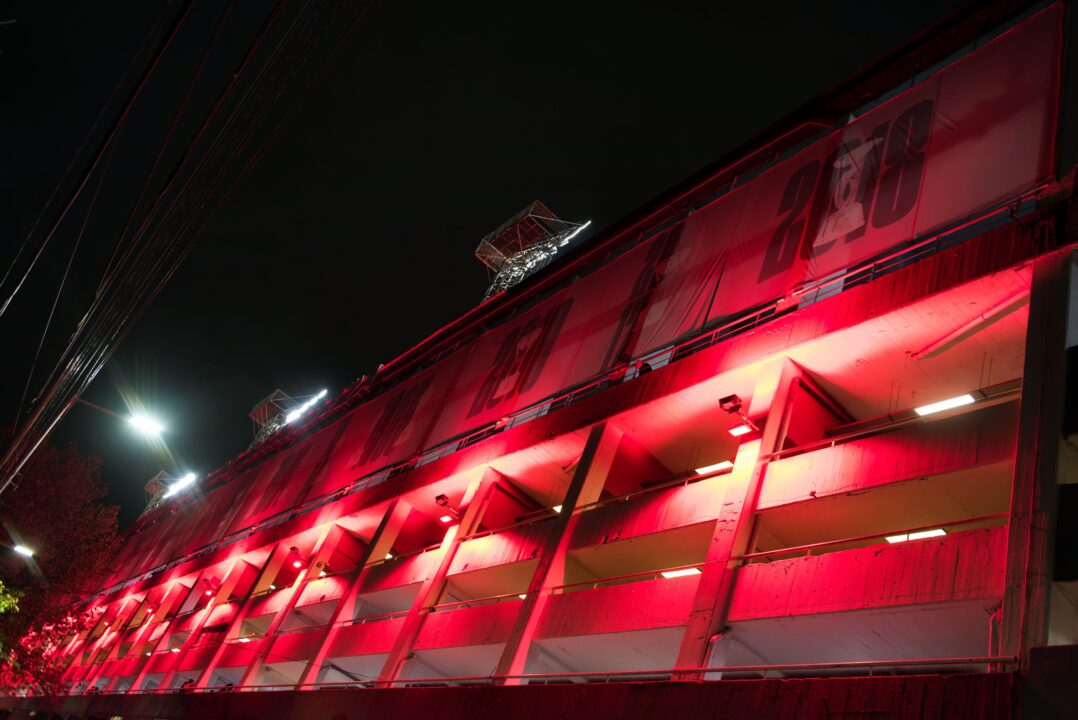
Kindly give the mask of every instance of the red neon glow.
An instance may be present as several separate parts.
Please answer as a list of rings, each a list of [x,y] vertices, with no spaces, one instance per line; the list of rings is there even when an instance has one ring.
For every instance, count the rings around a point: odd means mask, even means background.
[[[737,426],[733,427],[728,430],[729,434],[734,437],[739,437],[752,432],[753,428],[749,425],[746,422]]]

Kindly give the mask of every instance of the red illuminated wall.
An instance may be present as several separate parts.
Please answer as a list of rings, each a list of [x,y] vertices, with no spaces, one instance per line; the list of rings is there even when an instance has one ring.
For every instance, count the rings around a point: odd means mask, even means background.
[[[696,198],[684,221],[669,229],[644,230],[645,240],[532,306],[507,313],[490,329],[431,367],[374,395],[347,416],[170,516],[171,508],[149,519],[136,544],[118,559],[112,583],[216,541],[254,523],[330,493],[416,453],[554,396],[632,358],[643,358],[671,343],[731,320],[815,281],[902,249],[978,213],[1011,202],[1050,178],[1055,131],[1062,8],[1055,5],[836,129],[822,134],[808,147],[765,164],[706,198]]]
[[[1023,534],[1048,525],[1021,511],[1034,429],[1045,428],[1025,371],[1047,323],[1046,274],[1074,244],[1052,215],[1071,188],[1054,175],[1064,8],[1057,3],[992,30],[950,37],[896,89],[878,83],[812,137],[800,130],[702,181],[626,231],[601,239],[463,317],[322,407],[303,427],[284,429],[181,498],[147,514],[117,557],[112,576],[92,600],[104,619],[61,649],[78,693],[91,686],[120,696],[70,700],[72,711],[139,717],[268,713],[259,690],[277,689],[273,713],[307,717],[408,712],[420,696],[478,715],[602,712],[625,716],[735,707],[747,714],[865,712],[929,718],[942,707],[981,716],[1015,717],[1015,685],[1029,642],[1006,634],[1035,624],[1006,616],[1027,606]],[[418,679],[483,684],[546,683],[541,704],[508,688],[440,693],[386,690]],[[967,673],[950,677],[740,683],[745,677],[878,672]],[[969,391],[977,396],[961,411],[923,419],[913,411],[923,401]],[[736,438],[725,430],[747,419],[722,410],[717,399],[737,390],[756,429]],[[364,699],[305,700],[343,683]],[[718,680],[723,683],[605,684],[610,679]],[[919,359],[929,342],[959,348],[936,361]]]

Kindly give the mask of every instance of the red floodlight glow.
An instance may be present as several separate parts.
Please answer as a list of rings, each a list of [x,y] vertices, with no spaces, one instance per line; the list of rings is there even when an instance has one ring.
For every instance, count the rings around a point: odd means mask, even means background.
[[[299,552],[297,547],[294,546],[289,549],[289,557],[292,557],[291,566],[295,569],[300,569],[306,566],[306,562],[302,555]]]

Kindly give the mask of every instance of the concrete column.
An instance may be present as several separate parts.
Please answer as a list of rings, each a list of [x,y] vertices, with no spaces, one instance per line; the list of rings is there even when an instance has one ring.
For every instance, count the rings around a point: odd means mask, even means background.
[[[171,608],[171,604],[176,602],[181,609],[189,595],[199,583],[196,577],[192,586],[188,587],[178,583],[185,588],[185,592],[174,592],[166,595],[166,600],[159,609],[157,613],[166,614]],[[166,647],[171,636],[175,623],[175,617],[168,621],[168,624],[150,653],[156,654],[159,649]],[[148,659],[137,674],[132,684],[132,688],[138,689],[148,673],[150,663]]]
[[[228,646],[227,639],[236,636],[246,615],[254,601],[257,593],[263,587],[262,582],[271,564],[272,552],[261,568],[250,588],[240,602],[240,606],[225,633],[222,641],[214,652],[209,661],[196,680],[195,687],[200,688],[208,686],[214,671]],[[228,587],[223,586],[224,597],[229,597],[232,589],[242,576],[242,566],[250,564],[239,557],[230,574],[230,582],[226,583]]]
[[[469,536],[477,530],[484,511],[500,478],[499,474],[488,466],[480,471],[481,475],[470,484],[461,503],[463,509],[460,522],[448,528],[439,550],[441,559],[437,570],[421,584],[419,591],[379,677],[379,683],[386,683],[397,679],[405,663],[412,653],[414,645],[430,607],[436,604],[444,589],[448,573],[462,538]]]
[[[530,646],[552,589],[564,583],[566,557],[577,518],[576,508],[598,501],[624,433],[603,421],[591,429],[582,455],[577,465],[563,501],[561,513],[550,521],[552,525],[540,555],[528,589],[494,674],[500,677],[523,674]],[[519,679],[504,679],[505,684],[519,684]]]
[[[1047,644],[1058,494],[1058,474],[1064,404],[1063,382],[1066,376],[1066,356],[1068,316],[1078,317],[1074,307],[1078,298],[1069,297],[1073,263],[1072,255],[1059,253],[1034,260],[1030,299],[1021,403],[1009,522],[1006,575],[1000,632],[1000,651],[1002,655],[1019,657],[1021,670],[1028,669],[1030,648]]]
[[[410,504],[398,498],[391,501],[378,527],[373,534],[359,565],[356,576],[333,612],[326,635],[314,657],[309,662],[300,680],[301,689],[312,689],[325,662],[330,647],[339,634],[344,622],[353,617],[358,595],[369,566],[383,559],[392,548],[411,510]]]
[[[282,591],[288,594],[285,604],[274,617],[263,638],[261,647],[246,669],[239,685],[244,686],[250,685],[264,664],[275,636],[283,622],[293,610],[307,582],[312,576],[317,577],[324,563],[318,562],[331,531],[334,527],[333,523],[328,523],[321,529],[314,544],[309,562],[298,575],[290,587]],[[280,549],[285,550],[290,544],[288,540],[281,542]]]
[[[674,678],[684,680],[700,679],[701,673],[691,671],[708,663],[711,639],[724,629],[740,562],[737,558],[747,552],[754,528],[757,502],[770,454],[781,449],[789,419],[788,412],[793,391],[803,374],[800,368],[787,358],[783,357],[764,366],[757,380],[751,401],[750,416],[757,417],[766,413],[766,422],[759,442],[742,444],[735,461],[735,467],[729,478],[721,513],[715,525],[693,606],[676,660],[676,667],[687,671],[675,673]]]

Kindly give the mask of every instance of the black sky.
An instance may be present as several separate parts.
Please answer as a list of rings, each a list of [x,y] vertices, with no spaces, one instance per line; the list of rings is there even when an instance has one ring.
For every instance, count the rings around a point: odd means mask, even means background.
[[[93,384],[86,398],[122,411],[122,392],[133,392],[166,419],[174,462],[159,456],[110,417],[76,406],[52,436],[102,458],[104,475],[127,523],[142,509],[144,482],[159,469],[210,471],[247,446],[252,432],[246,412],[276,386],[298,396],[326,387],[333,393],[476,304],[485,290],[486,272],[471,255],[479,238],[533,199],[540,198],[567,219],[594,221],[590,236],[952,11],[960,2],[851,2],[694,3],[690,2],[460,3],[382,2],[295,112],[264,159]],[[0,43],[0,70],[5,99],[0,105],[0,260],[5,268],[112,89],[163,7],[160,3],[57,3],[28,0],[1,5]],[[128,147],[107,178],[47,341],[34,391],[86,307],[137,188],[139,163],[149,156],[222,4],[198,3],[175,57],[124,132]],[[13,421],[46,315],[73,242],[77,221],[65,227],[0,325],[5,370],[0,391],[0,424]],[[239,2],[207,80],[217,83],[269,8],[266,2]]]

